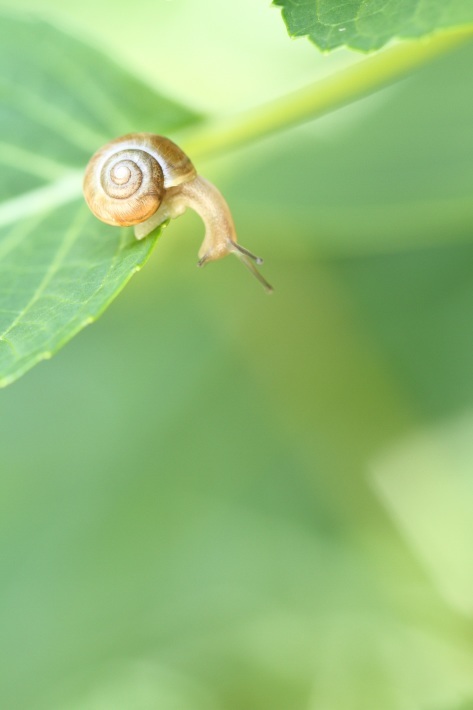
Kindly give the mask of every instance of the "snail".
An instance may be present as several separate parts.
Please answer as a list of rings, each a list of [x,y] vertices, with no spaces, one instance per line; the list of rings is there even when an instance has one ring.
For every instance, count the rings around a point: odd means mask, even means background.
[[[198,213],[205,225],[205,238],[198,253],[200,266],[234,253],[270,293],[272,288],[257,269],[255,264],[261,264],[262,260],[237,243],[236,230],[230,210],[223,196],[215,186],[197,173],[190,159],[177,145],[167,138],[149,133],[131,133],[111,141],[96,152],[88,163],[85,173],[83,187],[86,202],[95,216],[105,223],[118,226],[134,226],[135,238],[142,239],[165,221],[181,216],[188,207]]]

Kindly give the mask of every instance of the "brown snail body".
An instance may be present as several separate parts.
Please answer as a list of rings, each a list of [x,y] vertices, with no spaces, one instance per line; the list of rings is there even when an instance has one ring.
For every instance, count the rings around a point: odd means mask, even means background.
[[[238,256],[269,292],[273,290],[256,268],[254,262],[262,264],[262,260],[238,244],[233,219],[227,203],[216,187],[198,175],[190,159],[177,145],[167,138],[149,133],[133,133],[113,140],[97,151],[88,163],[85,173],[83,186],[85,199],[92,212],[102,221],[115,226],[135,226],[135,237],[141,240],[166,220],[180,216],[188,207],[200,214],[206,229],[204,241],[199,251],[199,266],[232,253]]]

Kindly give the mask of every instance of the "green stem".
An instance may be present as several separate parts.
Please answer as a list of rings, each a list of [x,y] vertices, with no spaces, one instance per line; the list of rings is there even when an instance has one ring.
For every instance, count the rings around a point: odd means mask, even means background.
[[[426,39],[406,41],[359,62],[335,74],[295,92],[239,115],[210,122],[178,141],[193,159],[204,158],[239,146],[269,135],[279,130],[319,117],[364,97],[404,77],[433,59],[455,48],[473,38],[473,26],[443,32]]]

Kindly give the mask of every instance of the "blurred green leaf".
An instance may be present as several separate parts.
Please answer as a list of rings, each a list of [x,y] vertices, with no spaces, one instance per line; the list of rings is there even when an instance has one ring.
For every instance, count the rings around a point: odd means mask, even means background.
[[[90,215],[81,196],[81,172],[91,155],[103,142],[132,130],[171,131],[196,120],[197,116],[181,106],[155,93],[93,49],[43,22],[4,17],[0,21],[0,133],[0,297],[0,386],[10,383],[40,360],[48,357],[82,328],[96,318],[149,256],[157,236],[138,243],[128,230],[108,228]]]
[[[441,427],[437,426],[398,444],[393,450],[387,451],[372,466],[376,488],[396,521],[412,544],[412,548],[420,558],[447,602],[467,618],[473,615],[473,567],[469,542],[473,534],[473,482],[470,474],[473,469],[473,449],[472,445],[473,419],[470,414]],[[450,544],[443,544],[447,538]]]
[[[437,30],[473,23],[473,7],[470,0],[451,0],[447,3],[436,0],[377,0],[347,0],[343,2],[336,0],[274,0],[274,5],[282,7],[282,13],[290,35],[295,37],[306,36],[323,50],[330,50],[342,46],[365,51],[377,50],[393,38],[411,38],[424,36]]]

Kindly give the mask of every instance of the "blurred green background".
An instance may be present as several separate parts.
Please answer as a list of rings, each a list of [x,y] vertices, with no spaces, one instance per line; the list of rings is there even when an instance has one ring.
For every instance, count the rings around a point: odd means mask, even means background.
[[[455,52],[395,86],[335,114],[197,165],[202,173],[217,184],[230,202],[242,243],[266,257],[264,273],[277,289],[269,298],[231,258],[199,272],[194,265],[203,227],[195,215],[186,215],[167,229],[149,262],[95,326],[84,331],[47,364],[42,364],[0,395],[0,707],[10,710],[289,710],[402,709],[465,710],[473,705],[473,566],[470,548],[473,532],[473,102],[471,45]],[[325,57],[307,42],[289,40],[278,11],[264,3],[179,0],[64,4],[58,0],[16,1],[15,8],[33,8],[94,44],[156,88],[205,114],[227,114],[264,102],[361,58],[343,51]]]

